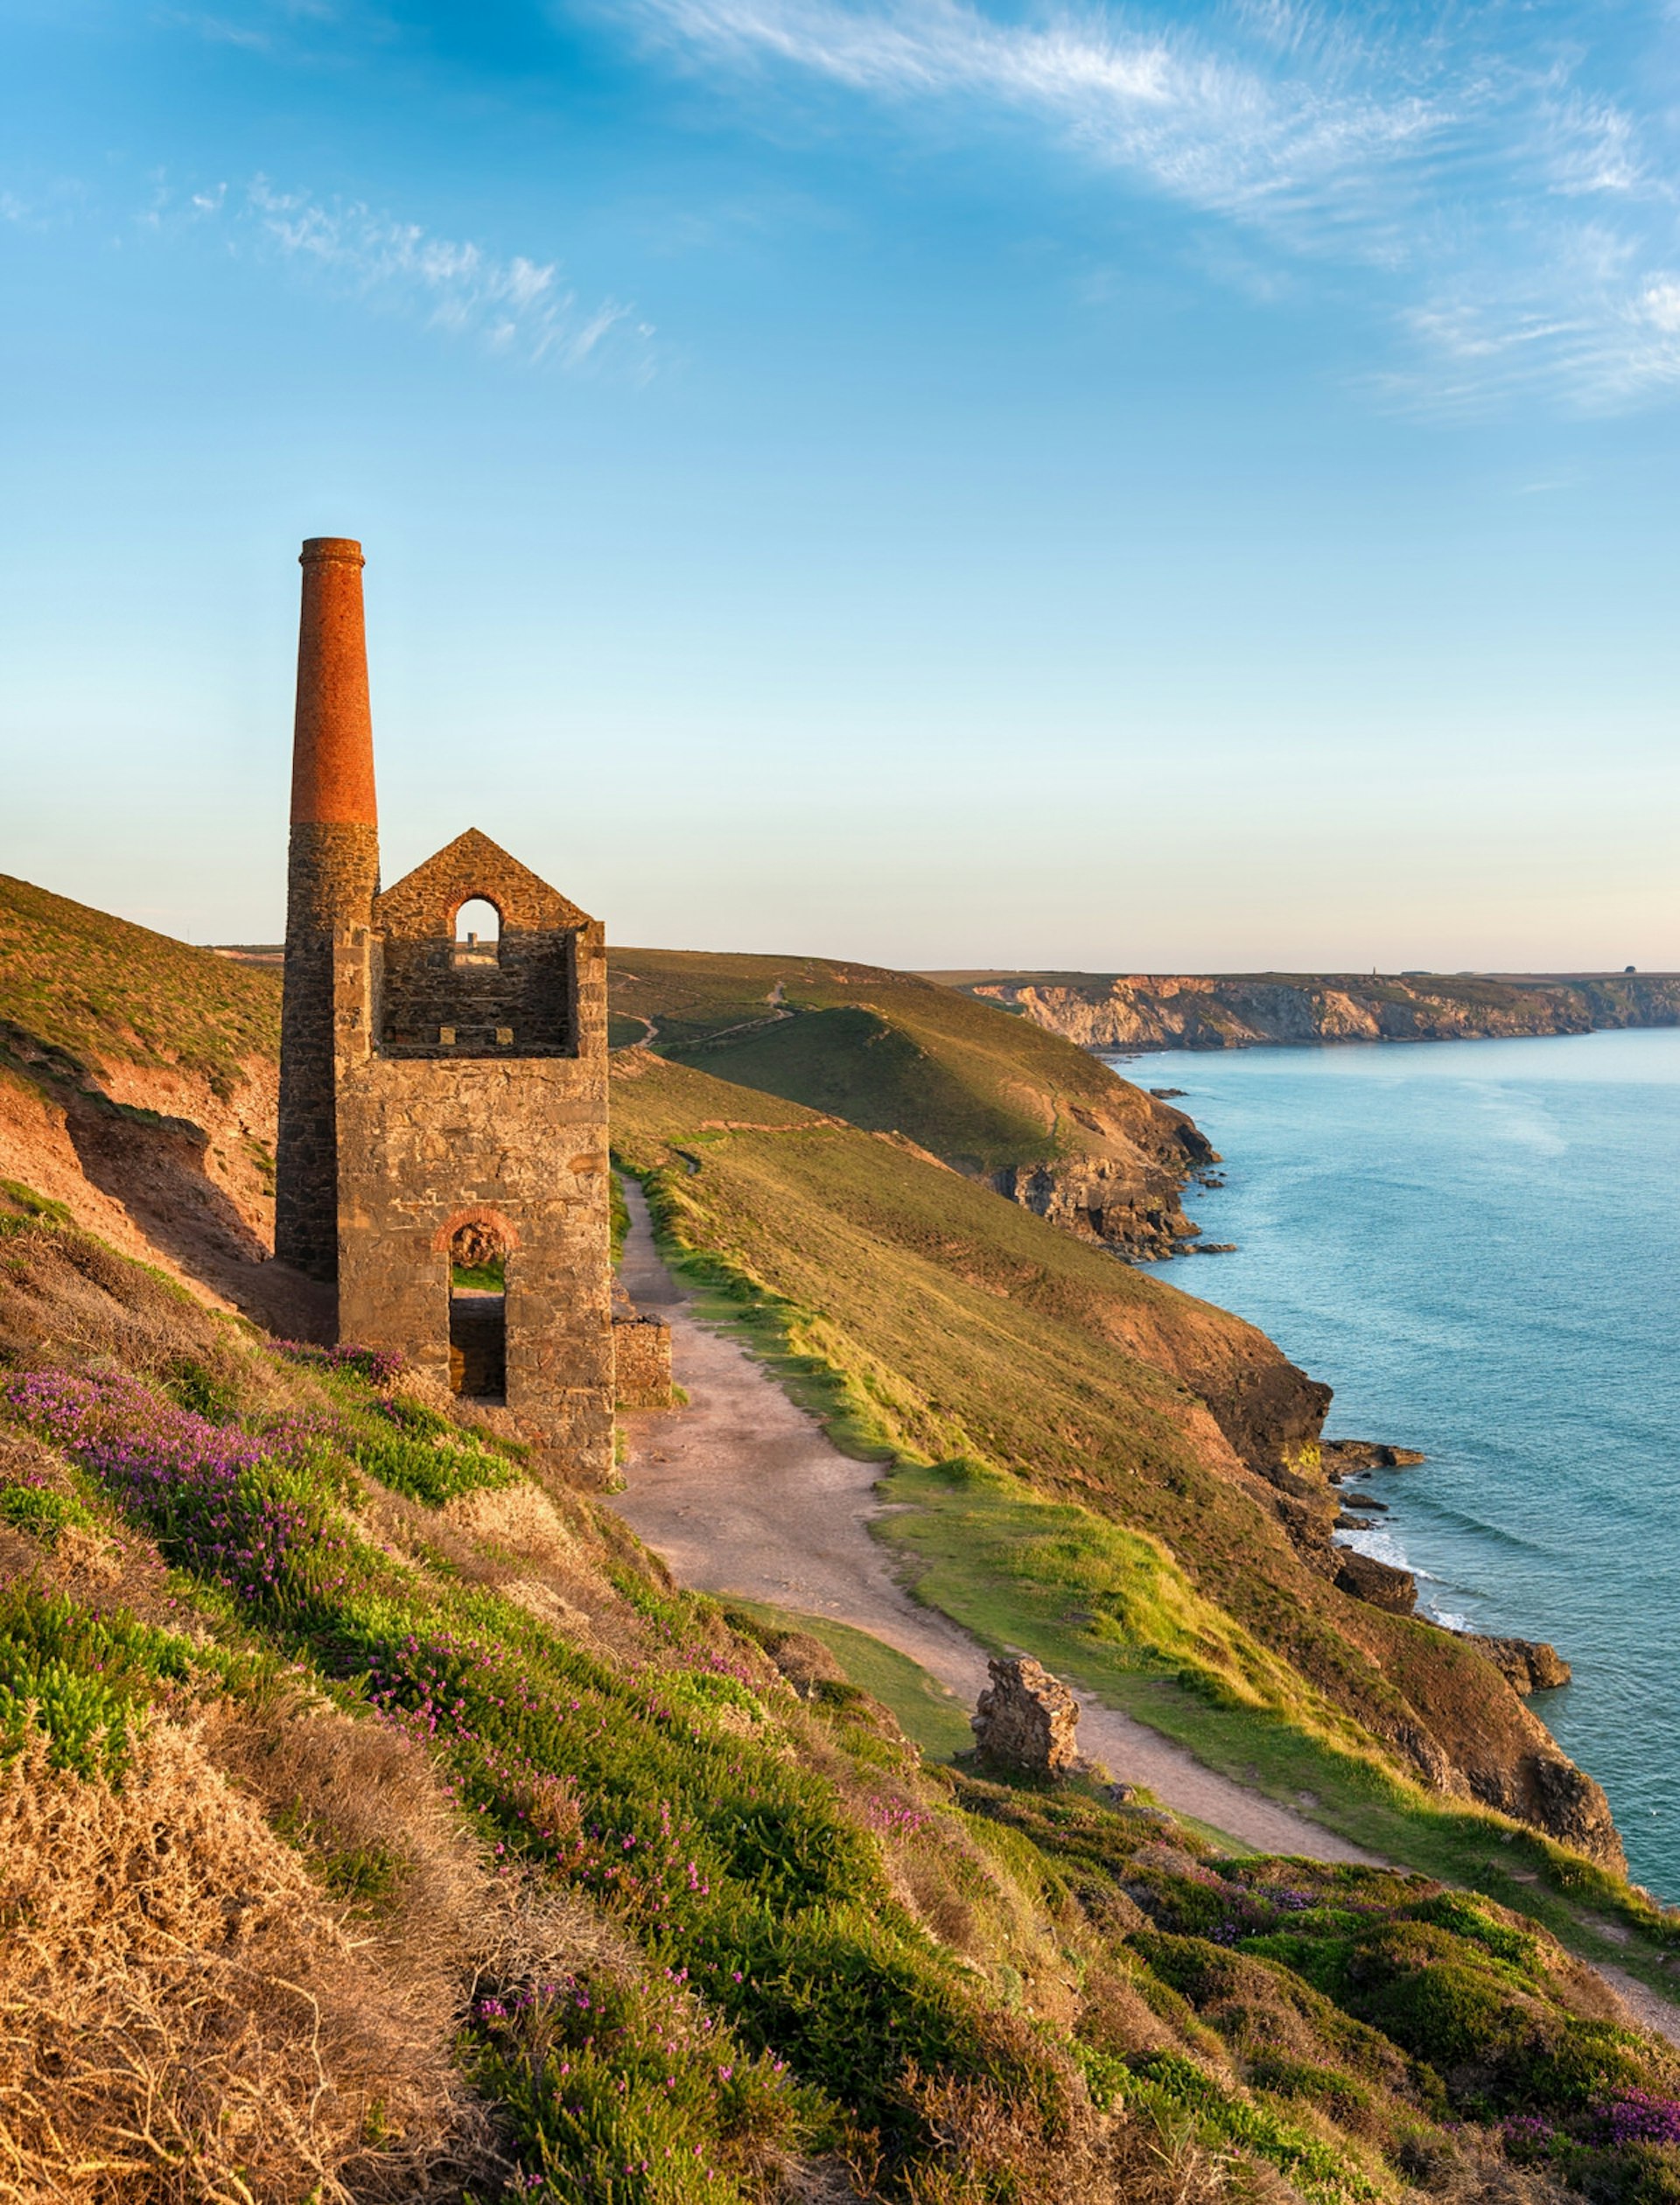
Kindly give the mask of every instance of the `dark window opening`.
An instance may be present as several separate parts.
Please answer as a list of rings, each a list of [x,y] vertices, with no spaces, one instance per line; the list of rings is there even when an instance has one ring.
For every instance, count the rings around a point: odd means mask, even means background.
[[[382,944],[379,1018],[382,1046],[387,1055],[423,1058],[530,1057],[571,1055],[575,1048],[576,942],[568,929],[531,932],[501,927],[494,904],[474,898],[458,914],[457,930],[430,938],[386,937]]]
[[[451,1242],[450,1359],[452,1390],[459,1396],[496,1404],[506,1403],[506,1248],[500,1235],[488,1223],[471,1222],[459,1227]]]

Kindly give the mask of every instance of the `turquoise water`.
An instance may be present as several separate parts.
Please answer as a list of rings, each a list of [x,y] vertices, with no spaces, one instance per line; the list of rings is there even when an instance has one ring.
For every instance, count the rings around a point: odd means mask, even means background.
[[[1551,1640],[1575,1669],[1572,1685],[1532,1702],[1567,1752],[1606,1786],[1635,1876],[1670,1902],[1680,1901],[1680,1030],[1550,1039],[1113,1057],[1114,1068],[1145,1088],[1172,1087],[1225,1158],[1229,1185],[1186,1203],[1208,1240],[1237,1242],[1238,1254],[1173,1261],[1155,1275],[1252,1320],[1336,1394],[1326,1432],[1424,1448],[1425,1466],[1373,1475],[1366,1488],[1392,1504],[1382,1530],[1356,1543],[1418,1572],[1424,1612],[1473,1628]]]

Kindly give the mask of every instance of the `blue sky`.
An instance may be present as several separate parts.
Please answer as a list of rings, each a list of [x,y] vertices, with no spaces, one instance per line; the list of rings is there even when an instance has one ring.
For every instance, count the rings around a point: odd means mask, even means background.
[[[825,952],[893,962],[1144,969],[1680,966],[1676,871],[1680,326],[1680,12],[1673,5],[1029,7],[948,0],[484,0],[471,8],[345,0],[0,0],[0,419],[7,525],[0,546],[4,869],[196,940],[273,938],[280,922],[298,539],[333,532],[364,539],[388,878],[472,822],[505,842],[632,942]]]

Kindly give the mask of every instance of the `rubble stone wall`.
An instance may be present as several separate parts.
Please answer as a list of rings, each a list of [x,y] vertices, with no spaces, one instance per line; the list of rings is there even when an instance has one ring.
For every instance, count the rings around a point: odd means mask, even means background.
[[[620,1409],[656,1409],[672,1406],[671,1334],[668,1324],[658,1318],[623,1312],[615,1315],[612,1326],[616,1402]]]
[[[368,923],[378,883],[378,842],[375,826],[333,821],[297,822],[290,832],[276,1164],[276,1256],[312,1278],[331,1282],[337,1266],[337,1133],[334,1082],[334,936],[336,931]]]
[[[556,1475],[603,1483],[611,1473],[614,1386],[608,1182],[605,947],[601,927],[577,914],[578,1052],[576,1056],[396,1059],[377,1046],[379,945],[368,928],[345,930],[335,947],[340,1337],[396,1349],[443,1385],[450,1382],[450,1240],[461,1224],[479,1219],[495,1228],[506,1247],[506,1406],[539,1437]]]

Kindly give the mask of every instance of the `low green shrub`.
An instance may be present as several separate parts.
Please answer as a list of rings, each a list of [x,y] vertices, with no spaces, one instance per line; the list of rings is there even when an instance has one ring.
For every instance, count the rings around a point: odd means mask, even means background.
[[[797,2090],[780,2060],[750,2054],[684,1987],[682,1970],[668,1970],[656,1984],[587,1975],[481,1997],[473,2006],[469,2067],[480,2089],[499,2102],[520,2162],[515,2194],[562,2204],[584,2196],[608,2205],[712,2205],[760,2194],[753,2175],[769,2149],[793,2146],[836,2126],[834,2113],[816,2094]]]
[[[194,1673],[194,1655],[188,1642],[120,1614],[98,1617],[60,1596],[45,1596],[21,1581],[0,1590],[0,1759],[17,1753],[31,1722],[51,1739],[52,1765],[87,1774],[118,1774],[150,1704],[166,1685],[186,1684]]]
[[[91,1512],[71,1494],[44,1487],[19,1484],[0,1488],[0,1521],[53,1546],[63,1530],[73,1525],[88,1529],[96,1522]]]
[[[370,1432],[348,1442],[348,1451],[354,1461],[388,1489],[435,1508],[455,1498],[474,1491],[500,1489],[520,1480],[522,1473],[507,1459],[466,1440],[451,1426],[430,1438],[415,1437],[403,1431]]]

